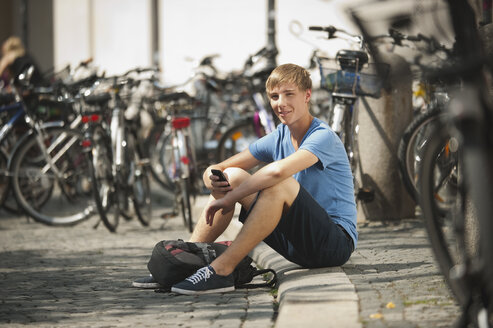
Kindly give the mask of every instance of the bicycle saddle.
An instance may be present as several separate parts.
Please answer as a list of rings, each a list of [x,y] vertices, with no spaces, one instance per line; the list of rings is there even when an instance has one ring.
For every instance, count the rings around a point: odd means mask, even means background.
[[[172,93],[166,93],[159,95],[158,100],[163,102],[172,101],[185,100],[189,101],[193,98],[185,92],[174,92]]]
[[[365,51],[349,50],[344,49],[338,51],[336,55],[336,59],[343,70],[355,70],[360,71],[363,66],[368,63],[368,55]]]
[[[92,106],[98,106],[96,105],[102,106],[106,104],[111,98],[111,96],[109,93],[105,92],[106,93],[102,93],[93,95],[85,96],[84,99],[85,103]]]

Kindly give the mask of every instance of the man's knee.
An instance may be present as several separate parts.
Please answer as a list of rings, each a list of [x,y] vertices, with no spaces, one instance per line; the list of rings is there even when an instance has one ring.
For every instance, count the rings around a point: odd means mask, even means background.
[[[297,196],[299,192],[300,186],[298,182],[294,178],[290,177],[262,191],[262,195],[263,193],[265,198],[266,197],[282,200],[286,205],[290,206]]]
[[[234,188],[238,186],[249,177],[250,177],[250,173],[240,168],[235,167],[225,168],[224,172],[231,186]]]
[[[249,177],[251,176],[248,172],[240,168],[232,167],[230,168],[226,168],[223,172],[225,175],[230,185],[231,185],[233,189],[237,187],[244,181]],[[221,198],[226,194],[222,193],[216,193],[212,192],[211,194],[215,199]],[[242,201],[239,202],[242,203]]]

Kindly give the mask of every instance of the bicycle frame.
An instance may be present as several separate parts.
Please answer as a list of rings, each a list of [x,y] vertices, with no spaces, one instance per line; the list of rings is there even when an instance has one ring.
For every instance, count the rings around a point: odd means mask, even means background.
[[[264,135],[261,130],[263,129],[266,135],[273,132],[276,128],[272,113],[271,111],[267,110],[264,104],[265,100],[261,93],[256,92],[252,94],[252,98],[256,106],[256,110],[254,115],[254,119],[255,129],[256,133],[259,138]]]
[[[460,78],[460,84],[451,95],[451,99],[443,114],[443,126],[434,130],[440,139],[430,139],[430,144],[426,147],[420,175],[421,182],[420,201],[431,244],[441,270],[462,308],[462,313],[455,324],[456,327],[469,327],[471,322],[474,326],[489,327],[492,322],[493,286],[492,280],[493,268],[493,245],[491,237],[493,230],[493,204],[491,200],[493,181],[492,165],[493,161],[491,130],[493,113],[493,104],[486,88],[492,86],[486,82],[485,76],[488,70],[492,72],[491,67],[487,67],[487,60],[482,53],[482,46],[477,29],[477,18],[468,0],[447,0],[447,9],[455,42],[452,60],[441,62],[439,67],[423,65],[426,73],[431,77],[444,79],[450,84]],[[436,187],[441,187],[444,175],[436,167],[441,165],[440,158],[442,152],[446,154],[452,148],[457,149],[457,163],[443,168],[451,168],[457,171],[458,192],[454,207],[445,213],[436,205]],[[355,21],[367,38],[370,29],[365,24],[364,16],[359,16],[366,11],[363,6],[352,12]],[[480,236],[472,241],[466,241],[467,234],[464,228],[469,220],[477,221],[478,227],[469,227]],[[400,14],[399,18],[406,17],[406,28],[412,29],[412,20],[415,16],[421,18],[421,12],[412,12],[407,15]],[[449,240],[443,225],[444,219],[450,219],[450,233],[459,243]],[[378,57],[379,53],[373,48],[371,53]],[[466,246],[474,246],[473,250],[468,250]]]
[[[189,117],[174,117],[171,122],[172,124],[172,166],[170,175],[175,182],[181,179],[189,178],[191,174],[191,168],[193,169],[195,163],[195,159],[193,143],[190,132],[190,123],[191,121]]]
[[[7,135],[10,132],[17,121],[25,116],[25,111],[22,102],[16,102],[15,104],[3,106],[0,107],[0,113],[2,112],[6,112],[11,110],[18,109],[17,110],[13,115],[9,121],[3,125],[3,126],[0,130],[0,145],[4,139]]]
[[[116,170],[120,168],[124,162],[124,142],[125,138],[124,134],[124,111],[118,107],[113,109],[110,123],[111,135],[112,149],[114,150],[113,155],[113,174],[115,174]]]
[[[62,121],[45,122],[41,124],[33,120],[26,114],[25,107],[22,101],[19,101],[14,104],[0,107],[0,112],[2,112],[17,109],[13,116],[0,130],[0,145],[13,128],[16,123],[22,118],[24,118],[25,122],[32,128],[24,134],[16,144],[11,152],[12,155],[24,139],[36,132],[38,136],[38,143],[41,149],[48,160],[48,164],[42,169],[43,174],[47,172],[51,167],[59,178],[61,174],[53,164],[63,155],[65,150],[69,148],[71,144],[63,149],[56,156],[52,158],[48,155],[63,141],[64,137],[63,135],[59,136],[47,149],[42,139],[43,131],[45,128],[65,126]],[[80,115],[71,123],[70,128],[76,128],[80,122]]]
[[[354,175],[355,163],[355,158],[354,149],[357,137],[357,120],[358,96],[351,93],[331,92],[332,102],[331,111],[329,112],[328,123],[330,127],[341,139],[346,149],[347,155]],[[321,81],[322,89],[326,84],[326,77],[323,71],[320,59],[321,58],[315,57],[321,76]],[[339,62],[339,69],[343,70]],[[354,83],[358,83],[357,79]]]
[[[332,129],[342,140],[346,150],[352,169],[354,165],[354,147],[356,139],[357,129],[357,107],[358,97],[351,95],[335,93],[332,93],[332,100],[334,103],[329,119],[329,125]],[[347,121],[348,122],[346,126],[342,125]]]

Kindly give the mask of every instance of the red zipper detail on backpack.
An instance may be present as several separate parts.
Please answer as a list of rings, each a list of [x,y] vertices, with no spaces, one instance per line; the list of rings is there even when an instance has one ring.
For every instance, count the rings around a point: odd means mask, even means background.
[[[170,252],[170,254],[174,256],[179,253],[184,252],[184,250],[176,247],[177,246],[171,245],[167,245],[166,244],[165,249]]]

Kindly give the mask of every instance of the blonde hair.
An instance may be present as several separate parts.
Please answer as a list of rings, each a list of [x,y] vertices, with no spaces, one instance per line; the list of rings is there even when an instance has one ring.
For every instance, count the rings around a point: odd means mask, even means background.
[[[310,77],[310,73],[304,68],[300,66],[293,64],[284,64],[275,68],[271,73],[269,77],[266,82],[266,91],[269,92],[279,85],[287,83],[292,83],[296,85],[301,91],[305,91],[312,88],[312,81]]]
[[[25,49],[22,42],[20,38],[15,36],[12,36],[7,39],[4,42],[2,46],[2,50],[4,54],[9,53],[14,53],[18,56],[23,56],[25,53]]]

